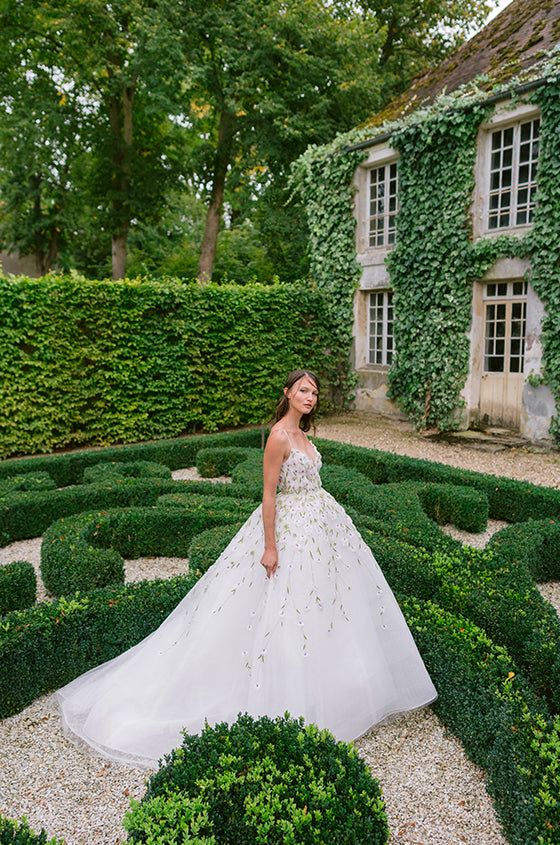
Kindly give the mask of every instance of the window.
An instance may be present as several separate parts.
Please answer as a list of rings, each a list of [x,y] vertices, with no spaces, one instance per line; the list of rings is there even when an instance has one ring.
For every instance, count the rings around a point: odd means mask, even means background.
[[[393,295],[391,291],[370,292],[369,297],[368,322],[368,364],[391,365],[394,347],[393,326],[393,308],[392,299]]]
[[[522,373],[524,369],[524,362],[526,323],[526,304],[527,282],[504,282],[485,285],[484,297],[485,307],[484,373]]]
[[[369,171],[369,212],[368,216],[369,228],[369,248],[388,246],[395,243],[396,229],[397,199],[398,186],[397,169],[397,161],[374,168]]]
[[[534,215],[539,146],[540,120],[534,119],[491,132],[490,179],[488,218],[488,229],[492,230],[531,224]]]

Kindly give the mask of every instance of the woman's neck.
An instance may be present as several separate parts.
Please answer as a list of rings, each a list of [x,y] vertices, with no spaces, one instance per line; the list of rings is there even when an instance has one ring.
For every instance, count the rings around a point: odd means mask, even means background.
[[[281,419],[282,427],[286,428],[290,430],[300,430],[300,423],[302,415],[298,413],[294,413],[289,410]]]

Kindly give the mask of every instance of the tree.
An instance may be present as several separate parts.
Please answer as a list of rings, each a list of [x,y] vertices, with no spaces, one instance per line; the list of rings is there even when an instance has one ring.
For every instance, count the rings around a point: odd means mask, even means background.
[[[395,96],[406,90],[415,76],[430,67],[438,64],[448,55],[458,48],[463,41],[484,24],[491,10],[497,6],[498,0],[393,0],[389,3],[384,0],[358,0],[357,4],[365,14],[373,14],[378,22],[383,35],[379,56],[379,71],[383,82],[381,91],[383,99],[380,108]]]
[[[375,101],[378,81],[375,73],[378,42],[377,27],[371,14],[342,15],[340,4],[315,0],[195,0],[176,4],[178,27],[182,32],[189,69],[185,110],[190,112],[193,132],[200,138],[204,159],[202,169],[208,189],[208,210],[202,243],[198,274],[201,281],[211,279],[217,240],[228,182],[233,183],[260,167],[262,179],[253,181],[253,191],[262,190],[262,183],[287,170],[291,161],[311,143],[325,141],[340,129],[351,126],[368,113]]]
[[[413,74],[440,60],[462,40],[471,26],[481,23],[491,6],[490,0],[398,0],[388,5],[380,0],[215,0],[193,0],[177,3],[178,27],[183,33],[189,72],[187,91],[193,130],[201,140],[198,175],[207,187],[208,209],[197,275],[202,282],[211,277],[224,203],[227,199],[232,223],[243,219],[243,208],[259,205],[267,207],[266,198],[282,199],[283,216],[298,224],[298,214],[285,213],[287,175],[290,165],[310,144],[326,142],[337,133],[362,122],[408,85]]]
[[[42,275],[50,269],[57,255],[66,248],[70,237],[73,209],[77,203],[76,188],[76,176],[81,158],[81,149],[78,139],[82,134],[82,119],[73,97],[62,92],[48,70],[39,66],[33,72],[14,61],[9,74],[9,92],[2,99],[3,107],[0,122],[0,193],[2,200],[0,207],[0,230],[2,241],[9,246],[17,246],[20,255],[34,255],[37,274]]]
[[[44,87],[43,113],[50,116],[58,109],[61,96],[71,97],[80,107],[82,118],[79,135],[65,139],[67,143],[63,156],[69,162],[77,145],[94,160],[93,172],[103,179],[98,222],[111,232],[113,278],[121,278],[125,274],[127,238],[132,218],[142,218],[155,194],[161,194],[166,180],[171,174],[168,141],[173,128],[167,118],[175,109],[183,63],[181,50],[167,13],[171,0],[115,0],[110,4],[96,0],[5,0],[0,20],[9,50],[0,62],[0,87],[6,90],[11,81],[14,56],[19,56],[18,95],[44,72],[59,83],[55,101]],[[25,239],[12,229],[12,245],[27,250]],[[4,113],[14,123],[18,115],[9,107]],[[36,187],[29,184],[26,199],[28,204]],[[40,131],[46,132],[48,121],[39,121]],[[43,147],[54,143],[43,134]],[[32,154],[28,145],[21,139],[28,156]],[[147,185],[157,189],[146,196]],[[59,167],[56,160],[50,167],[51,172]],[[143,136],[136,131],[141,123]],[[160,131],[163,124],[168,132]]]

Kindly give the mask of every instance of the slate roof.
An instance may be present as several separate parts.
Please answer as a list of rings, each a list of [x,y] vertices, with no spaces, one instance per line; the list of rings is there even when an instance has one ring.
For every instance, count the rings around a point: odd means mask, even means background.
[[[499,15],[437,67],[429,70],[416,78],[409,89],[389,104],[386,108],[364,124],[373,128],[388,120],[397,119],[402,113],[409,113],[419,106],[431,103],[439,94],[451,92],[482,75],[487,75],[488,79],[478,82],[480,88],[485,89],[490,93],[495,86],[520,75],[539,62],[545,54],[560,42],[560,0],[513,0]]]

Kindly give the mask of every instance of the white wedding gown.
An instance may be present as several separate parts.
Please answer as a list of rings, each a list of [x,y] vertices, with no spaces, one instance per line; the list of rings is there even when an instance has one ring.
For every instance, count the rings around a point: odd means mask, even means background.
[[[314,460],[294,448],[281,468],[276,513],[277,573],[269,580],[260,562],[265,545],[260,505],[218,559],[155,632],[118,657],[82,675],[56,693],[66,734],[75,742],[109,759],[137,766],[157,767],[157,761],[183,741],[181,731],[198,734],[206,723],[232,722],[244,711],[255,717],[290,714],[331,731],[338,740],[351,741],[389,716],[418,708],[434,700],[437,694],[396,601],[376,561],[342,507],[321,486],[319,453]]]

